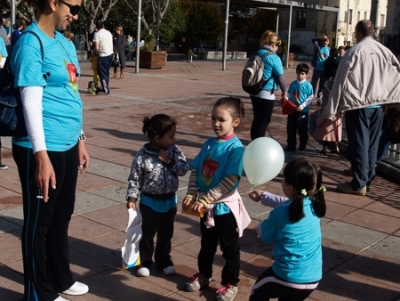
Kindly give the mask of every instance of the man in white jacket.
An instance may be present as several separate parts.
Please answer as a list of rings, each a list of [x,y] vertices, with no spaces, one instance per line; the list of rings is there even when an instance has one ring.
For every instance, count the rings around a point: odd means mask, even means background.
[[[366,195],[375,176],[375,165],[383,117],[383,104],[400,102],[400,66],[398,61],[391,51],[380,43],[373,39],[374,29],[371,20],[362,20],[357,23],[355,30],[357,44],[345,53],[339,66],[328,102],[317,124],[321,125],[325,119],[333,119],[335,115],[339,115],[346,110],[345,119],[348,142],[348,158],[351,164],[353,178],[351,182],[339,184],[336,188],[337,192],[360,195]]]

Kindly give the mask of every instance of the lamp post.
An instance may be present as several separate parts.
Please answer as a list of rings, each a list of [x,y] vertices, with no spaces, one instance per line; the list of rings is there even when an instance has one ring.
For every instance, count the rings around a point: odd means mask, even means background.
[[[160,7],[161,3],[160,5],[160,0],[158,0],[157,9],[157,28],[156,45],[156,51],[159,51],[159,46],[160,30]]]
[[[13,26],[15,23],[15,10],[16,10],[15,8],[16,4],[15,0],[11,0],[11,25]]]

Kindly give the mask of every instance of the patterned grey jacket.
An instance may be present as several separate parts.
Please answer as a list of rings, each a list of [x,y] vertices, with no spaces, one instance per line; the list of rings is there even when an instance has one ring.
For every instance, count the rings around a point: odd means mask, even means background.
[[[187,173],[189,166],[182,151],[178,146],[174,145],[167,151],[172,161],[168,164],[162,163],[159,159],[159,153],[154,151],[149,148],[149,144],[145,144],[138,152],[133,161],[130,174],[128,180],[129,183],[126,198],[138,199],[140,193],[146,193],[152,195],[166,195],[174,193],[178,190],[179,184],[178,176],[183,176]]]

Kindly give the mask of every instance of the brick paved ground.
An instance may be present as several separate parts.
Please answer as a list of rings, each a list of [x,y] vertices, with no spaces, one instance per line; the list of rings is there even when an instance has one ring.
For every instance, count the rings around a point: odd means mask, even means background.
[[[242,129],[239,135],[245,145],[249,143],[249,129],[252,118],[250,98],[240,88],[240,78],[243,61],[227,61],[227,71],[222,71],[222,62],[195,61],[191,64],[185,61],[169,62],[162,70],[140,70],[141,74],[135,74],[133,65],[129,65],[124,80],[111,79],[111,96],[93,96],[84,91],[91,75],[89,62],[82,62],[81,88],[84,105],[85,129],[88,139],[87,144],[92,158],[90,171],[79,178],[76,209],[70,225],[72,269],[77,279],[90,285],[90,293],[81,297],[67,297],[71,300],[144,300],[213,300],[215,289],[219,286],[220,274],[224,262],[219,250],[215,258],[214,283],[211,288],[197,293],[185,293],[182,288],[187,278],[196,272],[196,258],[199,248],[199,223],[195,217],[177,213],[172,255],[177,269],[177,276],[167,277],[155,271],[147,278],[138,278],[131,270],[121,270],[120,248],[124,243],[127,218],[124,199],[129,168],[133,157],[146,140],[141,131],[142,117],[162,112],[172,115],[178,120],[177,144],[181,146],[189,160],[193,159],[205,139],[213,134],[210,125],[210,109],[215,100],[226,95],[240,97],[244,100],[248,113],[244,119]],[[399,186],[380,177],[373,183],[372,191],[365,197],[338,194],[334,190],[337,183],[348,180],[341,171],[350,166],[344,157],[335,155],[323,156],[319,154],[320,146],[311,138],[307,150],[291,156],[308,156],[322,167],[324,174],[324,184],[328,190],[326,194],[328,209],[326,217],[322,219],[324,263],[324,276],[318,288],[308,300],[369,300],[374,301],[389,300],[400,300],[400,193]],[[4,137],[3,158],[9,169],[0,173],[0,300],[12,301],[22,299],[23,286],[20,238],[22,215],[20,188],[15,164],[12,159],[10,140]],[[260,243],[253,229],[259,221],[267,217],[271,209],[252,202],[246,196],[252,187],[244,176],[239,189],[253,221],[240,241],[242,261],[238,301],[247,300],[252,286],[258,274],[271,264],[271,246]],[[268,134],[286,146],[286,121],[277,103]],[[274,193],[281,193],[280,176],[262,187]],[[179,195],[182,200],[188,180],[187,175],[181,179]],[[285,71],[288,83],[295,78],[294,66]]]

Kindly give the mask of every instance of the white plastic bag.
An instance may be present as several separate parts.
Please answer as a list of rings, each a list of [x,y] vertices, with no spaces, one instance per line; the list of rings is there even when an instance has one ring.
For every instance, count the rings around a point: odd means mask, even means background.
[[[126,231],[126,239],[124,245],[121,249],[122,253],[122,269],[128,269],[140,265],[139,243],[142,237],[142,231],[141,227],[142,217],[140,212],[137,207],[134,211],[131,207],[128,211],[129,215],[128,225]]]

